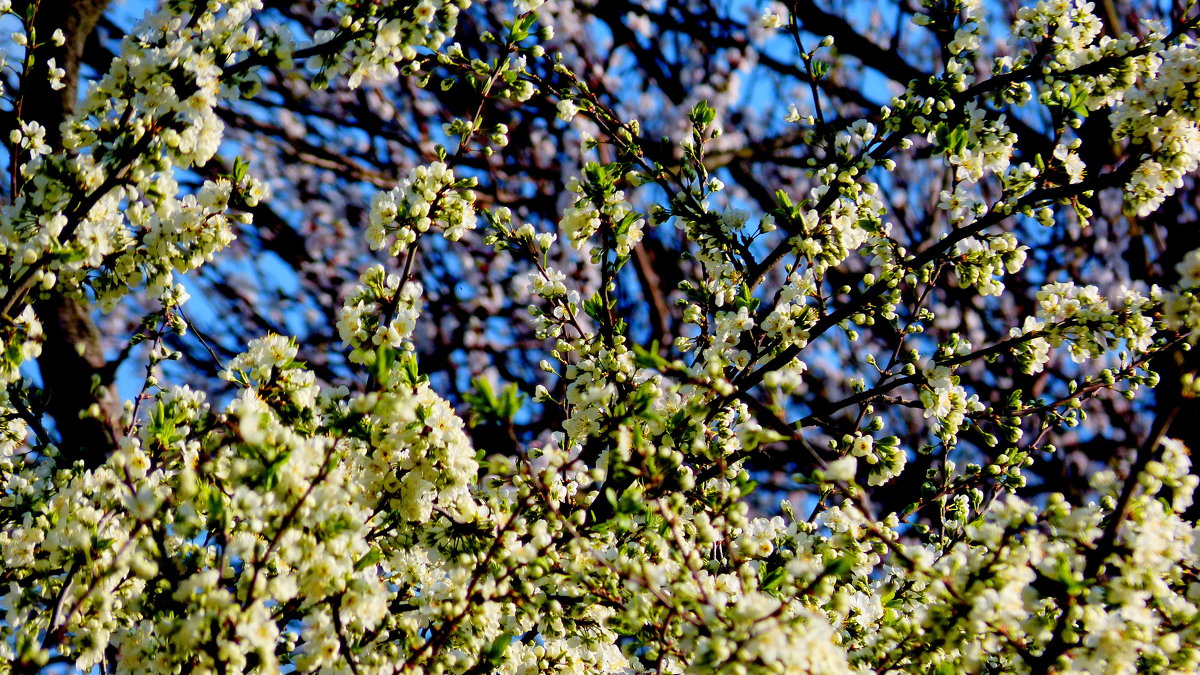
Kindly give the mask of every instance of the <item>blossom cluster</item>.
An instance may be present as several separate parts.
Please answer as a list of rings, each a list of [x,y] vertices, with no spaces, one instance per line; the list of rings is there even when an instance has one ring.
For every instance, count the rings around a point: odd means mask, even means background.
[[[475,184],[473,179],[456,180],[452,169],[439,161],[427,166],[418,166],[391,191],[377,193],[372,200],[367,240],[373,251],[387,247],[391,255],[398,255],[435,224],[440,227],[446,239],[454,242],[466,232],[475,228],[477,218],[473,204],[475,197],[470,188]]]
[[[1135,354],[1150,350],[1157,328],[1154,316],[1161,310],[1164,297],[1160,289],[1154,288],[1148,296],[1134,289],[1124,289],[1118,297],[1107,299],[1101,296],[1096,286],[1081,287],[1071,282],[1058,282],[1045,285],[1037,294],[1038,308],[1036,316],[1027,318],[1024,327],[1011,329],[1013,337],[1030,336],[1021,349],[1028,357],[1022,362],[1026,372],[1039,372],[1049,359],[1050,349],[1065,346],[1075,362],[1098,358],[1109,352],[1113,345],[1123,341]]]
[[[645,218],[634,210],[632,204],[626,200],[624,191],[608,188],[600,181],[586,183],[574,178],[565,188],[578,195],[573,204],[564,211],[559,228],[569,243],[577,249],[581,248],[604,227],[603,235],[613,240],[612,247],[620,257],[628,257],[631,250],[642,240]],[[585,168],[585,172],[601,172],[601,166],[594,164]]]
[[[350,358],[357,363],[370,364],[374,362],[376,347],[383,346],[397,349],[411,345],[410,339],[420,313],[421,290],[419,282],[405,281],[402,287],[400,277],[394,274],[387,274],[382,266],[376,264],[363,273],[359,283],[343,305],[336,326],[343,343],[352,350]]]
[[[225,213],[230,206],[246,208],[266,196],[265,186],[243,172],[229,180],[214,182],[195,195],[180,196],[174,169],[203,165],[215,155],[224,126],[214,110],[219,100],[236,94],[223,85],[222,63],[258,45],[246,20],[261,4],[243,1],[188,15],[166,11],[152,16],[122,42],[121,53],[110,72],[88,89],[77,114],[63,126],[63,142],[69,153],[53,153],[43,140],[46,132],[35,123],[23,123],[13,140],[30,151],[18,169],[23,190],[0,214],[0,243],[7,272],[0,286],[10,316],[30,296],[59,285],[79,293],[89,288],[107,308],[142,283],[170,285],[173,272],[194,269],[232,240],[232,219],[244,216]]]
[[[317,31],[312,37],[313,43],[327,48],[309,57],[308,68],[318,71],[313,84],[326,87],[334,78],[345,76],[348,88],[357,89],[363,81],[382,81],[396,79],[402,70],[411,70],[416,64],[422,50],[438,50],[454,33],[461,10],[469,5],[469,0],[421,0],[415,3],[386,1],[365,4],[346,0],[325,0],[322,4],[336,19],[338,29]]]

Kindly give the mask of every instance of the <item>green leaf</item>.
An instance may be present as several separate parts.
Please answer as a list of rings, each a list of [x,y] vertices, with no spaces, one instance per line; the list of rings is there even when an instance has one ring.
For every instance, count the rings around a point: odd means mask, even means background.
[[[934,128],[935,141],[940,146],[944,148],[949,147],[949,126],[944,122],[939,122]]]
[[[1015,389],[1008,395],[1007,402],[1008,407],[1013,410],[1019,410],[1022,405],[1023,389]]]
[[[834,559],[827,564],[822,573],[822,577],[829,576],[841,579],[846,578],[853,570],[854,566],[851,560],[847,556],[842,556]]]
[[[651,368],[659,370],[665,370],[671,367],[669,362],[660,355],[660,345],[658,340],[653,340],[648,348],[636,343],[632,343],[632,350],[634,354],[634,360],[636,365],[642,368]]]
[[[708,103],[706,99],[697,102],[689,114],[689,119],[696,128],[702,130],[709,126],[714,120],[716,112]]]
[[[355,563],[354,567],[355,571],[361,571],[381,560],[383,556],[378,549],[373,548],[361,559]]]
[[[246,176],[249,166],[249,162],[241,157],[236,157],[234,161],[233,174],[234,183],[240,183]]]
[[[501,665],[505,653],[508,647],[513,641],[513,634],[506,632],[502,632],[491,644],[488,648],[484,656],[485,661],[493,666],[497,666]]]
[[[741,286],[739,295],[734,298],[734,303],[735,307],[746,307],[752,313],[757,310],[761,302],[759,298],[754,297],[748,284],[744,283]]]
[[[221,523],[222,529],[224,523],[226,514],[225,503],[219,490],[213,489],[209,489],[207,496],[207,507],[209,521]]]
[[[766,591],[773,591],[779,587],[787,576],[786,571],[784,567],[774,567],[768,569],[764,575],[760,587]]]
[[[622,170],[624,165],[618,164],[602,164],[595,162],[589,162],[584,166],[583,173],[589,185],[600,188],[602,193],[611,189],[615,179],[624,173]]]
[[[1083,117],[1087,117],[1089,112],[1087,106],[1088,93],[1082,89],[1078,89],[1072,84],[1068,84],[1068,91],[1069,94],[1066,106],[1069,110]]]
[[[586,315],[597,321],[601,321],[604,311],[604,303],[598,292],[583,302],[582,308]]]
[[[506,426],[511,422],[524,403],[524,397],[514,383],[505,384],[498,394],[487,380],[480,377],[472,378],[472,390],[464,394],[464,399],[471,408],[469,423],[473,427],[483,424]]]
[[[969,139],[969,134],[966,128],[962,127],[956,127],[951,133],[951,148],[954,153],[958,153],[965,149]]]
[[[782,189],[777,189],[775,192],[775,197],[780,206],[786,209],[792,209],[793,204],[787,192]]]

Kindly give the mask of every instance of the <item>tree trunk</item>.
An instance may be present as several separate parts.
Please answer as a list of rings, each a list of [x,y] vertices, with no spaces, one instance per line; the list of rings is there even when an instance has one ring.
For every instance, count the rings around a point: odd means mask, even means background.
[[[111,373],[106,366],[99,333],[86,305],[73,298],[55,294],[34,302],[34,308],[45,330],[45,340],[38,364],[44,388],[48,395],[47,411],[53,418],[59,435],[61,455],[69,462],[82,460],[89,466],[99,465],[116,446],[119,435],[120,405]],[[36,121],[47,129],[46,142],[57,152],[62,150],[61,125],[73,112],[77,98],[78,75],[85,44],[107,5],[109,0],[30,0],[24,4],[27,10],[32,4],[37,43],[36,62],[21,84],[18,117],[26,121]],[[51,57],[65,71],[64,88],[52,89],[47,63]],[[60,29],[66,41],[61,47],[54,45],[51,38]]]

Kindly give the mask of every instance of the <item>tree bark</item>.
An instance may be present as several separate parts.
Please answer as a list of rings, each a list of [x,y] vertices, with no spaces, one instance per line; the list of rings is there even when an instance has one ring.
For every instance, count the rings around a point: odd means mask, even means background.
[[[38,362],[43,387],[48,395],[47,411],[54,420],[62,456],[70,463],[81,459],[89,466],[99,465],[116,448],[119,436],[120,404],[111,373],[105,361],[99,333],[86,305],[79,300],[53,292],[33,304],[45,332],[43,350]],[[77,97],[78,76],[85,45],[110,0],[27,0],[23,5],[34,12],[33,24],[37,43],[36,61],[22,82],[18,107],[18,118],[25,121],[36,121],[46,128],[46,141],[56,153],[62,151],[61,124],[73,113]],[[62,89],[52,89],[48,65],[50,58],[65,72]],[[51,38],[60,29],[66,41],[61,47],[54,45]]]

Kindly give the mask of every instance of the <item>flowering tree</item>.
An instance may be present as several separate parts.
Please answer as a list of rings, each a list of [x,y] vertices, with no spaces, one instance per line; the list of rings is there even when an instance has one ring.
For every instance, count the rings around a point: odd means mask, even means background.
[[[1042,2],[995,22],[982,2],[930,2],[895,23],[894,60],[854,23],[801,0],[740,25],[710,4],[601,5],[333,0],[319,3],[169,0],[116,45],[87,38],[110,27],[101,1],[0,3],[15,29],[8,54],[11,191],[0,221],[0,591],[0,667],[23,673],[62,663],[82,671],[437,672],[1187,672],[1200,667],[1200,533],[1188,512],[1197,480],[1172,424],[1194,384],[1178,366],[1161,379],[1153,364],[1183,363],[1200,319],[1200,249],[1114,273],[1102,250],[1071,260],[1071,246],[1155,230],[1160,208],[1184,219],[1200,152],[1195,3],[1127,32],[1085,2]],[[266,285],[239,285],[238,241],[300,271],[294,305],[250,311]],[[750,59],[804,84],[787,98],[735,94],[738,64]],[[122,407],[104,347],[127,359],[148,344],[136,395]],[[1057,485],[1058,443],[1097,444],[1114,445]],[[227,337],[201,335],[232,315],[264,330],[233,355]],[[640,36],[658,26],[683,46],[658,59]],[[725,64],[694,84],[677,65],[708,57]],[[89,49],[111,62],[77,95]],[[189,311],[190,290],[203,302],[230,302],[238,311]],[[924,48],[937,57],[928,73],[901,58]],[[360,199],[356,223],[320,215]],[[316,249],[297,242],[297,219],[312,219]],[[863,67],[902,83],[857,87]],[[285,330],[308,310],[329,329]],[[380,132],[329,134],[330,121]],[[1138,397],[1161,380],[1173,396]]]

